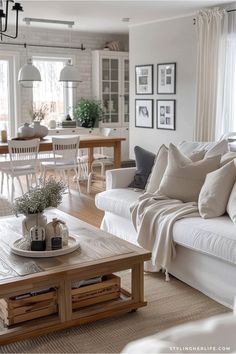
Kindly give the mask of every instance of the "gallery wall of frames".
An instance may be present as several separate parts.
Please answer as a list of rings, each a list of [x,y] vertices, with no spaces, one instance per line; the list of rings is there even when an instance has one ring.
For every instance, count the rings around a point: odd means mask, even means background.
[[[170,130],[176,130],[176,99],[172,99],[172,95],[176,95],[176,74],[177,66],[176,62],[171,63],[160,63],[155,66],[153,64],[141,65],[135,65],[135,92],[136,96],[135,103],[135,126],[143,128],[154,128],[154,124],[157,129]],[[154,89],[154,79],[155,71],[156,69],[157,81],[157,87]],[[148,97],[156,94],[158,95],[157,100]],[[155,117],[153,116],[155,111]]]

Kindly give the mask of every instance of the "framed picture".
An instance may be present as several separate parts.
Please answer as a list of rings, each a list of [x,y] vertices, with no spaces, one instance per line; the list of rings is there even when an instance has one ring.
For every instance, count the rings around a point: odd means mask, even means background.
[[[166,63],[162,64],[158,64],[157,67],[157,93],[160,94],[175,94],[176,92],[176,63]]]
[[[157,129],[175,130],[176,126],[175,119],[175,112],[176,100],[157,100],[157,125]]]
[[[135,66],[135,87],[136,93],[137,95],[142,94],[142,95],[146,94],[148,95],[153,94],[153,65],[137,65],[139,66]]]
[[[151,99],[136,99],[135,102],[135,126],[138,127],[149,128],[153,128],[153,100]]]

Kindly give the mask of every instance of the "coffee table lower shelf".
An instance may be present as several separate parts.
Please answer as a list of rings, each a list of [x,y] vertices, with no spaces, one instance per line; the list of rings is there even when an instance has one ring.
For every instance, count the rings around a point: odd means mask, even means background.
[[[147,302],[144,301],[140,302],[135,302],[130,293],[122,288],[121,293],[119,298],[101,303],[96,304],[67,313],[67,319],[60,315],[60,308],[58,315],[52,315],[38,319],[33,320],[8,327],[4,327],[0,333],[0,345],[5,345],[14,342],[46,334],[55,331],[60,330],[106,318],[137,310],[139,308],[146,306]]]

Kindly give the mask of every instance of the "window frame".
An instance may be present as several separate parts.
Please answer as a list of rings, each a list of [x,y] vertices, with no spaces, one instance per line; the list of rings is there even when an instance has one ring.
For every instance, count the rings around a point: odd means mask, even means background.
[[[18,52],[1,50],[0,48],[0,60],[7,60],[9,65],[9,132],[11,137],[17,136],[16,135],[17,131],[19,122],[19,101],[20,89],[18,83],[18,74],[20,67],[20,56]]]
[[[32,62],[34,62],[34,60],[39,60],[52,61],[61,60],[66,62],[71,59],[71,63],[74,65],[76,57],[74,56],[76,55],[63,55],[59,53],[50,53],[50,52],[46,54],[44,53],[40,53],[34,52],[28,55],[32,58]],[[66,111],[66,102],[70,103],[69,102],[68,88],[63,88],[64,108],[65,113]],[[76,94],[75,89],[72,89],[72,96],[71,94],[72,99],[71,106],[73,106],[73,105],[76,100]],[[33,87],[32,89],[32,105],[34,101],[33,92]],[[73,116],[73,111],[72,114]]]

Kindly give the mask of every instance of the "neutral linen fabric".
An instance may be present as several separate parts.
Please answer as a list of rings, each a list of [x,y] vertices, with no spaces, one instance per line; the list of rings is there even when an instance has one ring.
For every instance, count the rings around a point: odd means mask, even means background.
[[[235,226],[227,215],[215,218],[205,219],[199,217],[179,220],[174,227],[173,232],[173,239],[177,244],[217,258],[236,265],[236,247]]]
[[[236,14],[233,10],[233,12],[228,13],[228,28],[227,45],[225,53],[225,57],[226,61],[225,66],[225,71],[223,81],[224,88],[223,95],[223,105],[221,113],[221,119],[219,127],[221,134],[223,134],[236,131],[236,119],[235,121],[236,113],[236,99],[235,101],[236,93],[236,82],[235,78],[236,72]]]
[[[208,158],[213,157],[217,155],[223,155],[229,151],[228,141],[226,140],[222,140],[216,143],[216,144],[206,151],[205,158]]]
[[[121,168],[117,169],[109,170],[106,171],[106,190],[117,188],[126,188],[133,180],[136,172],[136,168],[134,167],[131,167],[127,168]]]
[[[235,159],[236,159],[236,152],[230,152],[232,151],[228,152],[221,157],[220,165],[222,166]]]
[[[173,257],[175,257],[175,247],[174,247],[172,231],[174,223],[181,218],[193,216],[199,216],[197,203],[192,202],[184,203],[179,200],[169,199],[165,196],[161,196],[156,193],[153,194],[145,193],[140,196],[138,202],[135,203],[131,209],[132,221],[138,235],[137,240],[139,245],[146,249],[150,250],[152,253],[152,259],[151,257],[152,264],[167,271]]]
[[[227,164],[217,170],[210,173],[206,176],[206,179],[200,192],[199,197],[198,203],[200,215],[204,218],[214,218],[223,215],[226,211],[227,203],[233,186],[236,180],[236,167],[233,160]]]
[[[167,166],[168,160],[168,148],[164,145],[162,145],[159,150],[156,157],[153,167],[146,186],[146,191],[149,193],[153,193],[158,189],[163,176]]]
[[[231,219],[236,226],[236,183],[235,183],[231,192],[228,202],[227,207],[227,211]]]
[[[205,152],[206,152],[212,149],[216,146],[219,146],[219,144],[218,140],[217,142],[195,142],[187,141],[183,141],[178,144],[178,146],[179,150],[185,155],[189,157],[191,156],[191,154],[197,151],[200,151],[205,150]],[[228,151],[226,146],[226,150],[225,148],[225,145],[220,145],[223,148],[216,154],[218,154],[222,155]]]
[[[236,343],[235,339],[236,327],[236,317],[232,314],[216,316],[203,320],[195,322],[192,322],[175,327],[148,337],[143,338],[129,344],[123,349],[122,354],[146,354],[153,353],[151,354],[168,353],[184,353],[188,347],[190,352],[194,348],[199,348],[202,353],[206,351],[200,348],[208,348],[207,353],[212,353],[219,350],[224,346],[230,348],[227,352],[232,353],[236,353]],[[199,350],[193,350],[194,353],[199,352]]]
[[[194,163],[180,152],[177,147],[172,144],[171,143],[169,149],[168,164],[161,182],[159,189],[159,193],[166,196],[170,198],[182,200],[184,202],[188,202],[197,201],[201,189],[205,179],[207,173],[211,172],[219,168],[220,164],[220,156],[218,156],[207,159],[202,160]]]
[[[144,149],[139,146],[135,146],[134,149],[135,156],[136,160],[136,166],[137,170],[135,174],[134,179],[130,184],[129,187],[134,188],[145,189],[146,184],[149,176],[151,172],[155,159],[156,155]]]
[[[188,157],[190,158],[192,162],[196,162],[202,160],[204,157],[206,152],[205,150],[201,150],[199,151],[193,151],[191,155]]]
[[[122,217],[125,217],[130,219],[130,209],[131,205],[135,202],[142,193],[143,192],[139,190],[127,189],[129,188],[125,189],[120,188],[122,189],[113,189],[103,192],[100,193],[96,195],[95,204],[99,209],[114,213]]]
[[[225,66],[224,60],[226,41],[227,29],[227,11],[221,8],[216,8],[212,9],[204,9],[200,11],[196,17],[197,41],[197,93],[196,116],[194,132],[194,140],[199,141],[212,141],[217,140],[218,120],[218,116],[217,112],[221,111],[222,101],[222,94],[223,88],[221,84],[221,79],[223,75]]]

